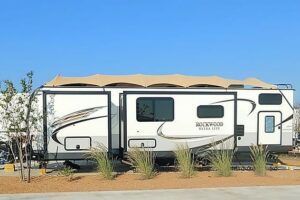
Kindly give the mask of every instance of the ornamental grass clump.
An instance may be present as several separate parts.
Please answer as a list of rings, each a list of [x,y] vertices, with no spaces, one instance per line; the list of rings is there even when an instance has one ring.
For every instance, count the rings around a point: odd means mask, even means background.
[[[64,167],[61,171],[60,169],[59,174],[61,176],[67,177],[68,181],[72,181],[73,180],[74,172],[72,168],[68,166]]]
[[[88,155],[88,159],[91,159],[96,161],[98,169],[100,173],[103,178],[109,180],[113,180],[115,176],[114,175],[113,170],[114,172],[113,164],[112,160],[109,158],[107,148],[103,145],[100,144],[96,147],[92,148],[90,152],[86,155]]]
[[[267,154],[268,154],[266,150],[263,145],[252,145],[250,148],[251,154],[251,158],[253,162],[253,166],[255,174],[258,176],[266,176],[266,174]]]
[[[141,173],[143,179],[149,179],[153,178],[156,174],[155,170],[154,169],[155,160],[155,156],[153,152],[144,148],[142,148],[134,147],[130,149],[128,153],[130,161],[137,172]]]
[[[192,156],[192,152],[188,147],[187,145],[177,145],[175,152],[176,159],[179,171],[181,172],[181,177],[186,178],[190,178],[195,174],[193,157]]]
[[[234,152],[234,150],[226,148],[225,147],[225,146],[222,142],[220,149],[216,149],[216,148],[209,152],[209,160],[212,166],[212,169],[216,171],[217,173],[217,175],[227,177],[232,176],[232,163]]]

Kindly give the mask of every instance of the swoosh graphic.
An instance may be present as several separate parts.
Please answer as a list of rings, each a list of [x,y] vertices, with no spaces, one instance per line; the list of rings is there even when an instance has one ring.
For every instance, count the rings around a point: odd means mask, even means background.
[[[99,110],[104,108],[108,106],[100,106],[98,107],[94,107],[81,110],[74,112],[73,112],[62,117],[55,121],[50,125],[54,130],[51,135],[52,139],[57,143],[62,145],[62,144],[57,138],[57,133],[61,130],[69,126],[86,121],[87,121],[100,118],[107,117],[107,115],[105,116],[100,116],[91,118],[87,118],[91,115]]]
[[[249,115],[254,111],[256,107],[256,103],[254,101],[247,99],[241,98],[237,98],[237,101],[243,101],[251,103],[252,107],[252,108],[249,114],[247,115]],[[234,99],[232,99],[228,100],[220,101],[212,103],[213,104],[222,103],[227,102],[234,101]]]
[[[276,127],[281,125],[288,121],[293,119],[293,114],[287,118],[280,123],[275,126]]]
[[[102,118],[107,117],[107,115],[105,116],[100,116],[91,118],[85,119],[78,121],[66,124],[54,130],[51,136],[54,141],[62,145],[63,145],[57,138],[57,133],[61,130],[69,126],[79,123],[91,120]]]
[[[197,152],[204,151],[214,146],[222,143],[228,140],[233,137],[235,136],[233,135],[231,135],[227,137],[214,142],[212,142],[208,144],[206,144],[202,146],[196,147],[197,148]],[[196,139],[208,137],[209,136],[195,137],[172,137],[166,136],[162,133],[162,129],[163,125],[167,122],[163,122],[159,127],[157,131],[158,136],[168,139]],[[214,136],[216,135],[211,135]],[[210,135],[209,137],[211,137]]]
[[[234,135],[230,135],[232,136],[229,136],[220,140],[216,141],[217,142],[212,142],[208,144],[204,145],[200,147],[197,147],[197,152],[204,151],[212,147],[220,144],[228,140],[233,137],[234,137]]]
[[[157,135],[166,139],[197,139],[209,137],[215,136],[213,135],[207,136],[203,136],[187,137],[181,137],[167,136],[163,134],[162,130],[163,126],[166,122],[163,122],[159,127],[157,130]]]
[[[87,117],[92,114],[101,109],[106,107],[108,106],[102,106],[98,107],[95,107],[81,110],[74,112],[71,113],[64,116],[63,116],[52,123],[51,126],[52,127],[60,126],[66,123],[79,119]]]

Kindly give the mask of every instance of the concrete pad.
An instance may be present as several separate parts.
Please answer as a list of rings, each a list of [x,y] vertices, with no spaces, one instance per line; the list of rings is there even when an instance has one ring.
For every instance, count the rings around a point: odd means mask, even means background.
[[[67,193],[48,193],[26,194],[14,194],[0,195],[0,200],[38,200],[80,200],[84,199],[93,200],[113,200],[117,199],[128,200],[153,200],[157,199],[172,200],[180,200],[184,199],[195,200],[203,199],[210,200],[239,200],[241,199],[246,200],[251,199],[260,200],[264,200],[269,199],[276,200],[289,199],[287,200],[299,199],[300,195],[300,185],[296,186],[273,186],[255,187],[221,188],[197,189],[187,189],[165,190],[150,190],[128,191],[120,191],[98,192],[89,192]]]

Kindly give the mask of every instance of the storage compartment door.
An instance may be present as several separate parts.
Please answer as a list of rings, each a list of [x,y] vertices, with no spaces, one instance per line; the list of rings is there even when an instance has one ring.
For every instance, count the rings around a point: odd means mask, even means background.
[[[156,146],[156,140],[154,139],[130,139],[128,142],[130,148],[155,148]]]
[[[75,151],[82,150],[89,150],[91,147],[91,138],[89,137],[66,137],[65,140],[65,149],[70,151],[75,150]]]

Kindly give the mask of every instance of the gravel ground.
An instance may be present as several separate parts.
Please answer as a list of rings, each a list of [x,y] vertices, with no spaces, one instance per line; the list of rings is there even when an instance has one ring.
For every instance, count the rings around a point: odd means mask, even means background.
[[[166,172],[160,173],[154,178],[150,180],[141,180],[140,174],[132,173],[125,173],[116,177],[116,179],[111,181],[104,180],[98,175],[89,175],[75,174],[75,175],[72,181],[68,181],[68,177],[54,176],[48,176],[50,175],[35,177],[32,179],[32,183],[28,184],[19,182],[17,177],[0,177],[0,193],[29,193],[52,192],[57,192],[102,191],[130,190],[157,189],[171,189],[194,188],[230,187],[254,186],[279,185],[300,185],[300,170],[290,171],[285,170],[283,171],[268,171],[267,177],[256,177],[252,171],[235,171],[232,177],[217,177],[214,172],[198,172],[195,177],[188,179],[180,178],[180,174],[175,172]]]

